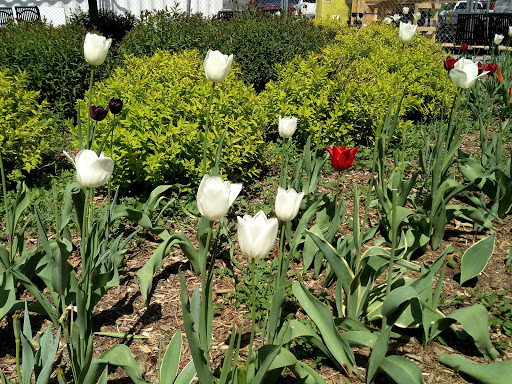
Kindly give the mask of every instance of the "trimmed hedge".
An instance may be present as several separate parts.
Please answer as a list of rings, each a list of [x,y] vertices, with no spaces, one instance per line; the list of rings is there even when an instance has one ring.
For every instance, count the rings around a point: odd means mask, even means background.
[[[375,24],[365,28],[353,28],[343,27],[334,42],[319,54],[313,52],[307,59],[297,58],[285,65],[278,66],[279,79],[268,84],[266,91],[260,94],[266,125],[275,125],[279,115],[298,117],[299,125],[295,138],[303,144],[311,133],[315,143],[321,145],[337,143],[364,142],[373,137],[375,130],[383,121],[394,91],[395,80],[398,75],[395,95],[398,99],[405,93],[400,114],[403,126],[408,120],[417,121],[423,118],[436,118],[447,112],[455,94],[455,88],[443,67],[444,52],[441,47],[420,36],[415,36],[411,44],[403,48],[398,39],[398,29],[392,26]]]
[[[203,58],[209,49],[218,50],[225,54],[233,54],[235,59],[241,70],[240,76],[247,85],[253,85],[257,91],[261,91],[269,81],[277,79],[276,63],[285,64],[298,55],[306,56],[311,51],[319,52],[335,35],[337,30],[331,25],[320,25],[301,18],[289,17],[277,17],[259,12],[247,11],[229,21],[220,21],[216,19],[205,19],[200,15],[196,14],[188,16],[184,14],[162,11],[141,17],[140,22],[125,38],[119,48],[120,54],[140,57],[153,55],[159,48],[173,52],[180,52],[190,49],[197,49]]]
[[[93,92],[93,104],[106,107],[112,96],[124,100],[124,107],[120,115],[119,126],[114,130],[113,152],[107,144],[103,151],[115,159],[114,179],[125,187],[143,189],[167,183],[198,183],[202,174],[202,160],[203,136],[208,99],[212,83],[205,78],[202,60],[197,51],[189,51],[177,54],[159,51],[154,56],[141,58],[127,57],[123,67],[119,67],[109,79],[95,85]],[[258,176],[263,160],[263,153],[266,147],[260,121],[255,118],[256,92],[235,77],[236,67],[232,69],[227,79],[215,87],[210,124],[208,157],[211,167],[219,139],[224,130],[228,130],[221,161],[221,170],[233,181],[246,181]],[[97,124],[96,132],[98,143],[109,130],[114,116],[110,114],[107,119]],[[86,104],[84,100],[82,116],[87,116]],[[84,119],[83,130],[86,123]]]

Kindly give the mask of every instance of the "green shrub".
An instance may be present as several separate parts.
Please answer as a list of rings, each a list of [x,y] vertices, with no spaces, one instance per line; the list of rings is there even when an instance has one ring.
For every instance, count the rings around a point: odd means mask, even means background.
[[[440,47],[417,35],[401,53],[402,45],[398,42],[398,29],[385,25],[372,25],[365,28],[342,28],[334,42],[319,54],[312,54],[306,59],[297,58],[287,64],[278,67],[279,79],[267,85],[267,90],[260,95],[267,126],[276,125],[278,115],[299,117],[296,138],[303,144],[309,134],[313,134],[315,144],[338,144],[354,141],[362,143],[373,137],[376,127],[382,123],[392,97],[396,74],[400,64],[396,93],[398,99],[406,89],[400,114],[403,125],[424,118],[435,118],[448,111],[456,90],[443,67],[444,52]]]
[[[49,148],[50,127],[52,122],[46,109],[49,105],[44,100],[40,105],[37,101],[39,96],[39,92],[27,90],[27,75],[21,72],[16,75],[11,74],[8,69],[0,68],[0,149],[5,170],[10,180],[18,180],[23,177],[22,170],[30,172],[40,164],[43,151]]]
[[[159,12],[143,16],[140,22],[127,36],[118,49],[121,54],[132,54],[140,57],[153,54],[158,49],[179,52],[190,49],[197,49],[203,58],[209,49],[218,50],[226,54],[233,54],[235,59],[241,70],[240,76],[246,84],[251,84],[260,92],[269,80],[277,78],[275,63],[285,64],[297,55],[306,55],[311,51],[318,51],[335,36],[335,29],[330,26],[316,24],[308,20],[292,17],[274,17],[260,12],[248,11],[229,21],[220,21],[216,19],[205,19],[198,15],[187,15],[170,12]]]
[[[97,25],[93,26],[88,12],[80,11],[72,14],[69,19],[69,23],[76,24],[90,31],[95,30],[101,35],[113,39],[113,43],[114,45],[120,42],[130,30],[134,27],[137,22],[137,18],[129,12],[124,12],[123,14],[119,14],[112,10],[100,9],[98,12],[98,21]]]
[[[124,107],[120,115],[120,126],[114,130],[113,153],[116,164],[114,171],[114,178],[126,188],[146,188],[165,183],[198,183],[201,175],[202,148],[207,102],[212,83],[206,80],[201,58],[196,50],[173,54],[159,50],[154,56],[141,58],[127,57],[123,67],[118,68],[109,79],[95,85],[93,104],[106,106],[111,97],[121,98],[124,102]],[[259,172],[265,147],[259,121],[253,117],[257,94],[231,73],[227,79],[216,86],[213,101],[209,139],[210,144],[208,157],[211,162],[224,129],[228,130],[221,162],[221,170],[232,181],[253,179]],[[98,140],[102,139],[111,126],[113,117],[110,113],[107,119],[98,124],[96,129]],[[105,153],[111,155],[108,143],[105,148]],[[85,102],[82,116],[86,113]]]
[[[28,88],[40,92],[40,101],[46,98],[56,113],[69,117],[76,116],[76,100],[83,96],[89,84],[88,80],[90,68],[83,57],[83,43],[86,33],[85,29],[74,24],[55,27],[41,23],[30,23],[11,24],[0,30],[0,65],[12,69],[22,70],[28,74]],[[112,62],[107,58],[106,62],[95,70],[95,79],[107,76],[111,69]]]

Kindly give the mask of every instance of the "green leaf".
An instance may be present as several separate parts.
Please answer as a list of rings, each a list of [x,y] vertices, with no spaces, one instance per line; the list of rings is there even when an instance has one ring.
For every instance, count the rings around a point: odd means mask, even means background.
[[[512,361],[504,361],[483,365],[475,364],[464,357],[460,355],[456,355],[440,354],[440,362],[451,368],[455,371],[469,376],[477,380],[483,384],[509,384],[512,376]]]
[[[475,277],[483,271],[492,255],[494,251],[495,241],[496,235],[494,234],[477,242],[467,249],[462,258],[461,263],[461,270],[460,285],[472,278]]]
[[[325,344],[335,359],[337,364],[341,367],[345,364],[350,372],[355,364],[355,358],[351,349],[348,343],[338,331],[334,323],[332,314],[329,308],[323,304],[317,299],[305,288],[301,282],[296,282],[293,286],[293,292],[296,297],[303,308],[312,320],[317,326],[321,334]]]
[[[419,366],[415,363],[405,358],[400,356],[393,355],[385,358],[382,362],[380,367],[395,383],[400,384],[423,384],[422,372]]]
[[[200,382],[209,383],[213,383],[214,381],[209,364],[206,360],[204,351],[200,347],[199,335],[194,329],[194,322],[190,307],[186,282],[181,269],[179,272],[181,292],[181,299],[183,315],[183,320],[188,342],[193,360]]]
[[[123,344],[119,344],[105,352],[92,362],[86,375],[82,383],[86,384],[91,383],[96,383],[104,371],[107,365],[113,365],[121,367],[128,375],[135,384],[149,384],[142,379],[142,372],[140,366],[134,358],[128,346]]]
[[[391,329],[391,327],[385,326],[385,327],[378,336],[376,340],[370,356],[369,361],[367,375],[367,384],[371,383],[375,374],[385,358],[388,349],[388,345]]]
[[[176,377],[178,371],[181,354],[182,344],[182,336],[181,331],[178,330],[172,338],[166,351],[160,367],[159,368],[159,384],[172,384]]]
[[[401,305],[409,301],[414,298],[418,298],[418,293],[413,287],[406,285],[393,289],[385,299],[382,305],[381,313],[388,319],[388,326],[392,326],[396,320],[399,316],[401,311],[397,311]]]
[[[193,361],[190,361],[180,373],[176,379],[174,383],[175,384],[189,384],[192,382],[196,375],[196,370]]]
[[[447,317],[456,320],[462,325],[464,329],[473,339],[479,351],[483,354],[486,359],[495,359],[500,355],[493,347],[489,336],[488,325],[488,313],[486,308],[480,304],[476,304],[471,306],[459,309],[449,314]]]

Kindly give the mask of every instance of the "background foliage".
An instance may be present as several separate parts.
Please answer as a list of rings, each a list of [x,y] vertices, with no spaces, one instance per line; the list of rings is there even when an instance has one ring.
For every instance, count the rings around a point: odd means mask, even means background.
[[[9,178],[19,180],[22,176],[20,169],[29,172],[38,166],[41,161],[43,151],[49,148],[49,137],[51,130],[52,120],[47,109],[48,105],[44,100],[40,105],[37,101],[39,92],[27,90],[27,75],[21,72],[14,74],[8,70],[0,68],[0,148],[5,168]]]
[[[403,52],[397,37],[399,31],[390,25],[372,25],[365,28],[354,28],[342,27],[335,40],[320,53],[312,53],[305,59],[297,57],[289,63],[277,66],[278,80],[269,83],[265,92],[261,94],[262,108],[265,112],[266,124],[273,124],[279,115],[297,116],[299,121],[298,138],[304,144],[309,134],[313,134],[313,139],[316,144],[346,143],[350,141],[363,142],[372,137],[376,128],[383,120],[392,96],[397,68],[402,63],[397,84],[397,94],[401,95],[405,90],[405,96],[400,114],[403,122],[425,118],[435,118],[446,112],[454,96],[455,89],[442,65],[445,53],[440,47],[421,37],[415,37],[410,45],[406,46]]]
[[[215,19],[204,19],[199,15],[188,15],[172,12],[159,12],[143,16],[140,22],[127,36],[119,48],[120,54],[132,54],[140,57],[144,55],[150,56],[158,49],[178,52],[195,48],[204,57],[208,49],[221,51],[226,54],[233,54],[241,70],[240,76],[247,85],[252,84],[258,91],[263,89],[268,81],[277,78],[276,63],[285,64],[297,55],[306,55],[311,51],[318,51],[336,35],[336,29],[330,24],[315,24],[303,19],[288,17],[276,17],[258,12],[248,11],[228,22]]]
[[[124,108],[121,113],[120,128],[115,128],[113,145],[116,164],[114,172],[117,180],[126,184],[152,186],[167,183],[181,183],[198,182],[201,174],[202,145],[207,103],[212,83],[205,79],[201,56],[195,51],[173,54],[160,50],[150,58],[127,57],[123,67],[117,69],[109,79],[97,84],[93,92],[93,104],[105,106],[113,96],[124,100]],[[265,147],[259,121],[253,116],[257,97],[255,91],[236,78],[236,68],[230,74],[226,80],[216,86],[213,100],[209,139],[209,161],[213,160],[219,139],[224,129],[228,130],[220,168],[229,175],[230,181],[252,179],[257,176],[262,164],[262,154]],[[97,134],[100,139],[109,131],[112,116],[97,125]],[[82,117],[86,114],[84,103]]]
[[[9,24],[0,30],[0,65],[12,69],[24,70],[28,75],[26,84],[30,90],[40,91],[39,100],[46,99],[56,113],[62,116],[69,117],[76,115],[76,100],[82,97],[88,87],[89,66],[83,57],[83,42],[87,31],[82,27],[76,24],[69,24],[58,27],[54,27],[41,22],[31,23]],[[105,64],[96,69],[96,78],[107,76],[113,64],[111,51]]]

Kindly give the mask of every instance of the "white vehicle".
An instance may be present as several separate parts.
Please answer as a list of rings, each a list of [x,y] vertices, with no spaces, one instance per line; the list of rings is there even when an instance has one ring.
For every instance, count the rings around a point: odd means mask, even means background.
[[[301,15],[307,18],[311,18],[315,17],[316,9],[316,0],[299,0],[299,1],[296,7],[297,13],[299,15]]]

